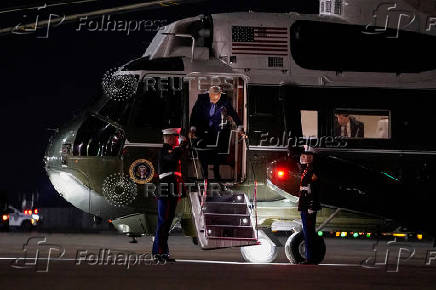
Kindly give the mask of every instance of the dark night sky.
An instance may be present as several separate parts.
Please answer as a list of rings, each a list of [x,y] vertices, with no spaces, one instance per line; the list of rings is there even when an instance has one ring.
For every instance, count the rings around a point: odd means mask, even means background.
[[[41,206],[51,206],[65,204],[57,195],[49,183],[44,171],[42,161],[44,153],[50,134],[49,128],[57,128],[72,118],[75,112],[79,112],[99,94],[101,78],[105,71],[118,66],[142,54],[155,32],[137,32],[127,36],[125,32],[77,32],[78,22],[51,28],[48,40],[36,37],[44,34],[18,35],[0,35],[0,83],[1,87],[0,120],[1,127],[0,152],[2,159],[0,171],[0,192],[5,192],[12,196],[22,192],[40,191]],[[210,13],[253,10],[260,11],[318,13],[318,0],[298,0],[291,1],[257,1],[219,1],[219,4],[214,1],[198,4],[183,5],[175,8],[166,8],[149,11],[144,11],[114,16],[113,19],[150,19],[163,20],[168,23],[181,18]],[[23,0],[15,3],[38,3],[42,1]],[[0,16],[0,27],[5,27]],[[13,19],[8,19],[8,24],[13,23]]]

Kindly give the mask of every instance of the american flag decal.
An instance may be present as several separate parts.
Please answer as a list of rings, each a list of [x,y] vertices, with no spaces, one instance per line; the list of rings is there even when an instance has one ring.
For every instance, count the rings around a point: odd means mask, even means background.
[[[272,55],[287,56],[289,50],[288,46],[289,38],[288,28],[278,27],[260,27],[238,26],[232,26],[232,54],[236,55],[240,54],[251,55]]]

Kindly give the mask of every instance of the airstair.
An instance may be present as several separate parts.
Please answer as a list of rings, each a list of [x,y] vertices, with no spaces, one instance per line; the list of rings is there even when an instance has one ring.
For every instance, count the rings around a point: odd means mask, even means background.
[[[256,220],[254,211],[255,204],[253,205],[245,194],[240,192],[234,192],[229,190],[216,192],[201,190],[197,192],[191,192],[190,197],[192,209],[192,213],[196,228],[199,245],[204,249],[211,249],[254,245],[258,244],[256,226]]]

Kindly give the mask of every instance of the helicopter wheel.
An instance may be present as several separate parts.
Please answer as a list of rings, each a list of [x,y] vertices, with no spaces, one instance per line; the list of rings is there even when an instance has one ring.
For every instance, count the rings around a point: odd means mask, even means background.
[[[257,263],[270,263],[274,261],[277,257],[278,251],[276,246],[271,240],[263,231],[259,230],[258,233],[258,240],[261,244],[251,246],[241,247],[240,250],[243,258],[246,262]]]
[[[294,264],[298,264],[303,262],[306,260],[304,236],[303,232],[299,231],[292,234],[287,240],[285,246],[285,253],[290,263]],[[316,265],[322,262],[324,258],[326,253],[326,249],[325,242],[323,238],[316,235],[313,261]]]

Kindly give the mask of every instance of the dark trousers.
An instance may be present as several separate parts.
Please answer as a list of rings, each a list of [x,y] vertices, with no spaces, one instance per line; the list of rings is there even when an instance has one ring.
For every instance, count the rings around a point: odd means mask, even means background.
[[[158,222],[153,245],[152,252],[153,255],[160,254],[169,254],[168,241],[169,233],[172,221],[173,221],[178,200],[178,197],[159,197],[158,200]]]
[[[213,149],[209,150],[204,150],[198,151],[200,163],[201,163],[202,170],[202,174],[204,179],[208,179],[208,165],[211,164],[213,165],[213,169],[214,175],[215,180],[220,180],[221,178],[220,174],[219,169],[220,162],[219,157],[217,150]]]
[[[199,142],[201,145],[197,146],[202,149],[206,149],[206,145],[213,145],[213,147],[208,147],[208,150],[198,150],[199,158],[202,168],[203,178],[208,179],[208,166],[209,164],[213,165],[213,169],[214,175],[215,180],[221,180],[219,168],[222,162],[222,158],[220,153],[227,153],[230,137],[230,130],[226,129],[219,131],[214,130],[213,128],[209,128],[208,133],[202,135],[204,142]]]
[[[303,226],[304,242],[305,240],[306,258],[308,262],[312,261],[312,260],[316,238],[316,228],[315,230],[316,222],[316,217],[317,213],[315,212],[311,214],[308,213],[307,210],[303,210],[302,212],[301,210],[301,217]]]

